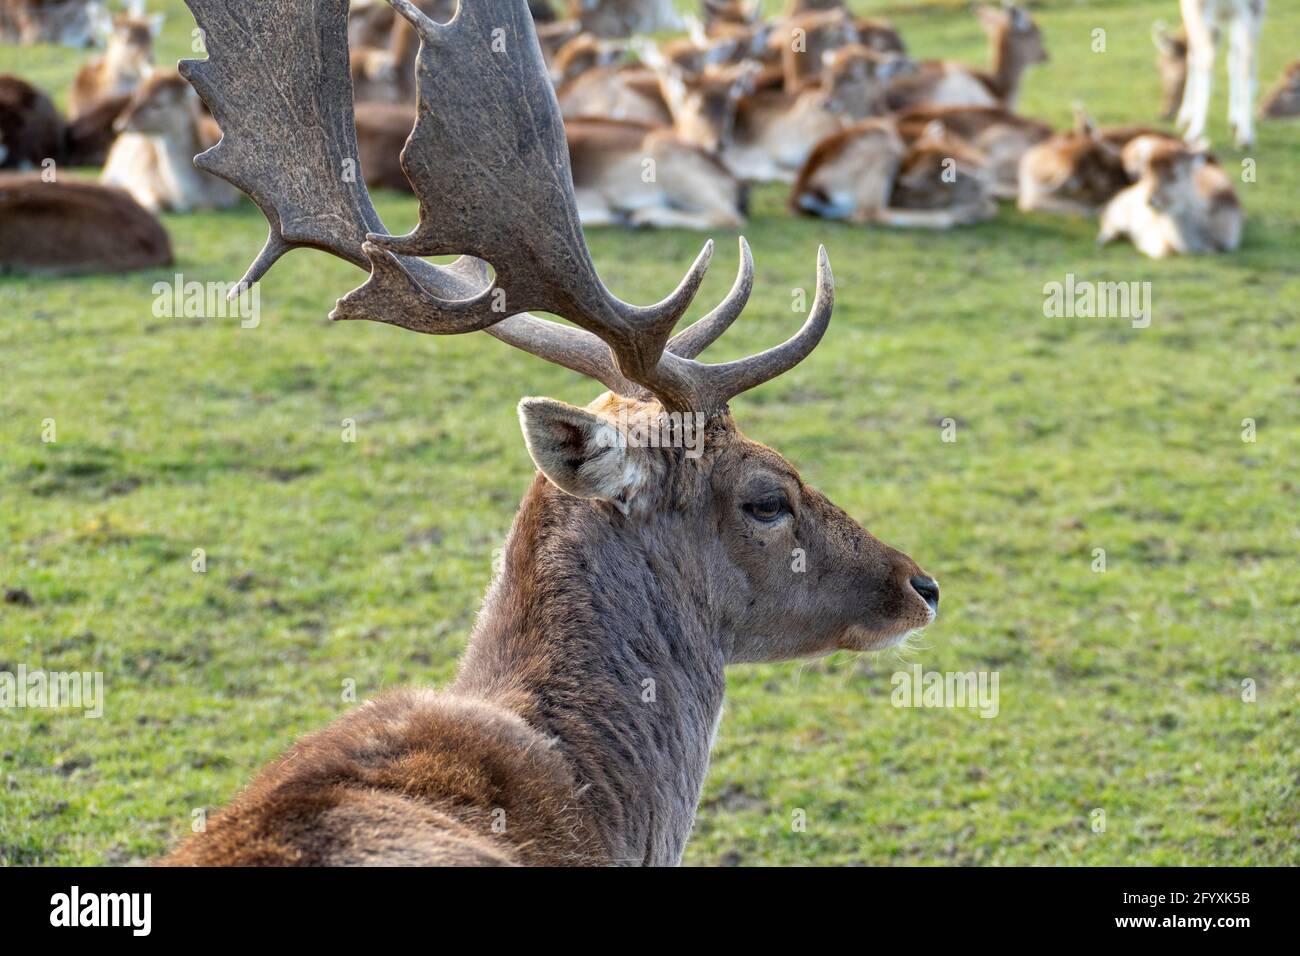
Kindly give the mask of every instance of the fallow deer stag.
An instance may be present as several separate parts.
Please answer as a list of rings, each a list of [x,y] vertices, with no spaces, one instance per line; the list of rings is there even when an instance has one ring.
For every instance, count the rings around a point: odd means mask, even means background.
[[[726,664],[889,646],[934,619],[938,587],[910,558],[880,543],[803,481],[779,455],[741,436],[727,407],[730,399],[791,369],[811,353],[827,329],[834,286],[824,251],[819,258],[817,292],[804,327],[783,345],[748,358],[713,366],[695,360],[741,313],[753,284],[753,265],[743,244],[739,279],[719,307],[675,337],[670,334],[700,285],[712,247],[707,247],[677,291],[658,305],[638,308],[616,299],[598,278],[578,222],[562,125],[525,0],[466,0],[446,25],[427,20],[406,0],[389,0],[421,32],[419,118],[402,160],[420,201],[420,225],[404,238],[386,235],[365,189],[336,172],[355,151],[346,47],[346,0],[187,0],[208,39],[209,60],[182,65],[224,129],[224,141],[196,161],[248,191],[271,221],[271,238],[243,281],[254,282],[292,247],[313,246],[372,270],[369,282],[340,301],[333,318],[376,320],[435,335],[485,330],[508,344],[596,379],[610,391],[586,409],[530,398],[519,406],[526,443],[541,473],[524,499],[458,676],[447,690],[387,694],[301,741],[166,861],[172,864],[672,864],[680,859],[692,824],[721,707]],[[646,441],[630,422],[662,422],[665,441]],[[793,548],[803,548],[811,574],[790,574]],[[525,308],[557,312],[578,328],[527,315]],[[420,256],[468,253],[445,267]],[[645,680],[655,680],[655,703],[645,703]]]

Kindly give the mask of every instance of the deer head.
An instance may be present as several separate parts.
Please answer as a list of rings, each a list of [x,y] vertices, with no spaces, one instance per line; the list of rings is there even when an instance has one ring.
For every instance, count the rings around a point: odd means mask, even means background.
[[[614,297],[598,280],[578,223],[563,130],[525,0],[465,0],[450,23],[435,24],[407,0],[389,2],[420,34],[418,120],[401,160],[421,204],[418,228],[403,238],[386,235],[361,182],[346,182],[337,172],[356,151],[347,65],[346,0],[313,0],[311,15],[301,13],[302,0],[186,0],[209,37],[209,60],[181,64],[224,130],[224,141],[196,161],[249,193],[272,221],[271,239],[244,281],[255,281],[289,248],[310,245],[371,269],[370,281],[338,302],[333,319],[371,319],[434,335],[484,330],[507,344],[595,379],[609,391],[585,410],[546,399],[526,399],[519,408],[526,444],[541,474],[519,517],[513,541],[545,528],[545,549],[515,546],[494,596],[526,580],[550,594],[554,580],[535,567],[586,547],[611,576],[642,575],[651,562],[664,611],[728,661],[780,659],[844,648],[886,647],[933,620],[939,588],[909,557],[881,543],[802,480],[785,459],[740,434],[729,411],[731,399],[791,369],[813,352],[828,328],[835,293],[825,250],[819,253],[816,294],[803,327],[784,344],[737,361],[708,365],[696,359],[741,314],[753,285],[753,262],[743,238],[737,282],[720,305],[676,336],[672,333],[702,280],[713,247],[709,243],[677,291],[656,306],[634,307]],[[527,314],[526,309],[546,310],[571,320],[576,328]],[[619,601],[586,580],[591,602]],[[431,265],[422,256],[461,254],[450,266]],[[568,568],[569,577],[594,574],[586,559]],[[489,597],[491,608],[514,607],[516,602]],[[791,573],[801,559],[810,573]]]
[[[1300,62],[1295,62],[1288,67],[1282,77],[1261,103],[1260,112],[1263,117],[1277,119],[1300,116]]]
[[[161,31],[164,19],[162,15],[136,15],[129,13],[120,13],[113,16],[111,31],[108,36],[105,59],[116,71],[138,76],[147,73],[154,63],[154,42]]]

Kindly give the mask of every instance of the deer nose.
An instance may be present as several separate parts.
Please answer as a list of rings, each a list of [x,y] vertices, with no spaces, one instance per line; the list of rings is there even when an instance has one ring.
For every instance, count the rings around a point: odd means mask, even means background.
[[[935,580],[927,576],[915,576],[910,578],[909,582],[913,588],[925,601],[932,610],[937,613],[939,601],[939,586]]]

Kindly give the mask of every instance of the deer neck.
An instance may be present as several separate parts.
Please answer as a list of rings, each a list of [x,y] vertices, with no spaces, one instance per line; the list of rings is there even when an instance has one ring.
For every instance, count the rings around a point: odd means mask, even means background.
[[[1016,109],[1022,75],[1027,66],[1012,36],[1006,31],[993,35],[990,40],[992,67],[991,79],[994,93],[1001,101],[1005,109],[1012,110]]]
[[[502,569],[487,597],[453,692],[488,699],[513,711],[555,741],[572,766],[580,808],[597,829],[609,862],[660,865],[679,863],[693,822],[723,699],[725,651],[711,601],[705,548],[694,547],[681,526],[637,530],[598,512],[591,504],[562,495],[539,480],[523,503],[509,538]]]

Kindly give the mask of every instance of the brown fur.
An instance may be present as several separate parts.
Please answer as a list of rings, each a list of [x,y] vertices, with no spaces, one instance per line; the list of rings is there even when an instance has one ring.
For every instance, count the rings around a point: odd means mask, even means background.
[[[91,110],[103,100],[116,98],[133,93],[154,63],[153,41],[160,22],[156,19],[118,15],[114,20],[105,55],[91,60],[78,71],[69,94],[69,118],[75,120]]]
[[[569,17],[580,22],[584,31],[599,37],[612,38],[624,38],[637,34],[650,34],[680,30],[682,22],[673,9],[672,0],[568,0],[567,11]]]
[[[40,167],[45,160],[52,159],[57,165],[65,160],[64,130],[63,121],[50,98],[40,90],[18,77],[5,75],[0,77],[0,169],[23,169]]]
[[[1053,135],[1050,126],[1038,121],[1018,116],[1002,109],[970,107],[942,107],[938,108],[918,108],[904,112],[898,116],[900,134],[906,143],[913,144],[936,123],[940,124],[947,138],[985,157],[992,187],[998,198],[1014,199],[1018,191],[1018,172],[1021,159],[1028,150]]]
[[[128,109],[132,100],[131,94],[101,99],[75,120],[67,125],[65,130],[66,162],[73,166],[100,166],[104,164],[117,136],[116,126]]]
[[[96,272],[117,272],[171,265],[172,257],[168,236],[160,223],[120,190],[63,178],[55,182],[44,182],[39,175],[0,174],[0,270],[57,274]]]
[[[1185,31],[1171,32],[1158,23],[1153,29],[1153,38],[1157,51],[1157,68],[1160,76],[1162,91],[1161,119],[1173,120],[1181,106],[1188,73],[1188,43]]]
[[[88,47],[94,45],[96,25],[92,17],[92,6],[89,0],[0,0],[0,41],[16,42],[28,45],[54,43],[77,47]]]
[[[1290,64],[1261,103],[1260,112],[1262,117],[1270,119],[1282,119],[1300,116],[1300,60]]]
[[[380,187],[411,192],[412,188],[401,166],[400,155],[416,122],[417,112],[415,106],[406,104],[358,103],[355,110],[355,119],[358,141],[359,160],[364,181],[369,187]]]
[[[409,692],[386,695],[299,742],[165,862],[172,865],[257,864],[672,864],[679,861],[692,826],[724,691],[727,664],[885,647],[934,616],[910,582],[923,574],[911,559],[874,538],[800,478],[780,455],[743,437],[725,412],[707,424],[702,456],[692,460],[679,449],[595,450],[583,424],[658,413],[658,405],[605,396],[586,411],[537,399],[520,405],[530,449],[543,467],[563,470],[617,455],[637,478],[614,499],[575,498],[539,475],[523,501],[506,545],[503,565],[485,600],[456,679],[443,693]],[[790,507],[774,524],[756,520],[747,509],[780,494]],[[797,546],[806,550],[809,574],[791,574],[789,551]],[[611,497],[619,487],[615,468],[603,480]],[[654,701],[646,699],[646,680],[654,680]]]
[[[981,25],[989,37],[992,71],[985,72],[947,61],[926,61],[916,71],[901,75],[891,85],[889,102],[892,109],[901,110],[924,106],[998,106],[1010,110],[1015,110],[1024,71],[1034,64],[1048,60],[1038,25],[1022,7],[1012,6],[1005,8],[979,7],[977,11]]]
[[[175,70],[156,70],[141,84],[117,124],[121,132],[111,148],[100,181],[125,189],[146,209],[182,212],[206,208],[222,208],[238,204],[239,193],[230,184],[194,167],[193,157],[214,145],[215,123],[203,112],[198,98],[188,83]]]

